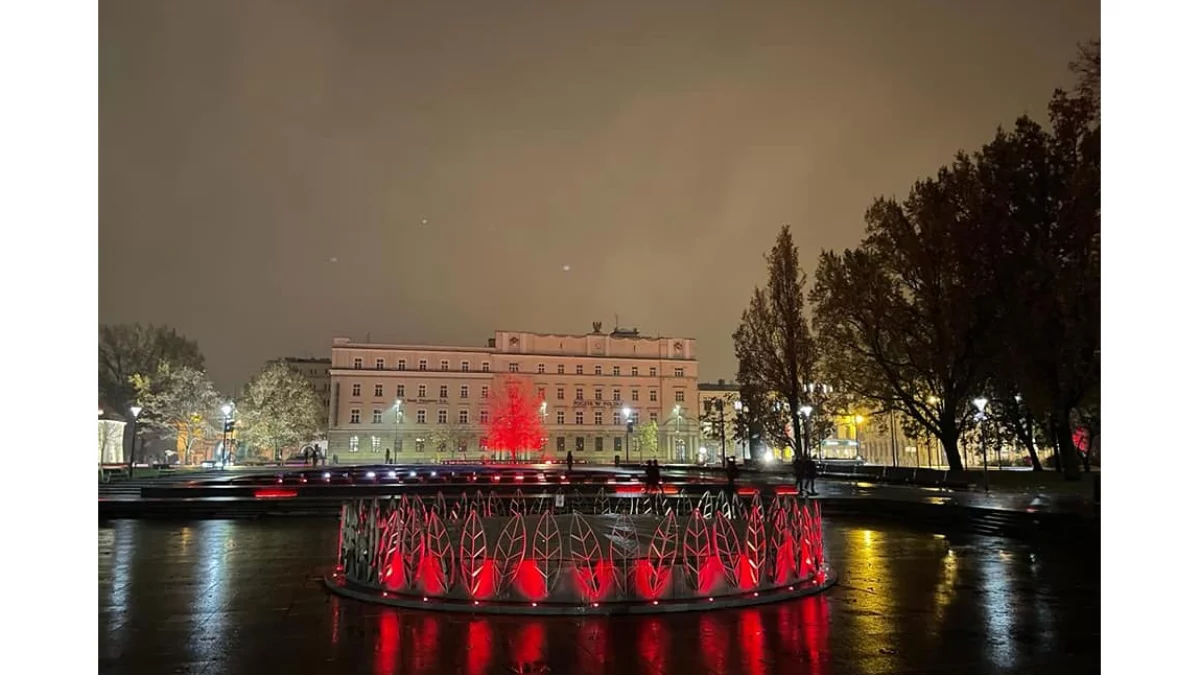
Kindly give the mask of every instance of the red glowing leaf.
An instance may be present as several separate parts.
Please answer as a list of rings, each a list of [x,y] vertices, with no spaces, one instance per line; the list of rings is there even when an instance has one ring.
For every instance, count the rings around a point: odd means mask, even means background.
[[[486,598],[496,585],[491,577],[495,567],[488,564],[486,534],[477,511],[470,511],[464,523],[460,539],[459,556],[462,578],[470,598]]]
[[[554,586],[561,568],[562,548],[562,539],[556,520],[552,513],[546,512],[540,516],[534,530],[532,546],[532,557],[537,566],[536,570],[541,578],[540,588],[527,587],[524,591],[529,599],[540,599],[546,596]],[[518,580],[533,581],[520,574]]]
[[[415,513],[410,507],[407,518],[402,523],[401,539],[400,544],[403,554],[403,578],[407,583],[409,588],[416,589],[418,571],[420,563],[424,558],[425,544],[424,519],[415,517]]]
[[[726,579],[731,586],[736,585],[737,562],[742,552],[738,536],[731,522],[723,514],[719,513],[714,517],[711,543],[722,571]]]
[[[495,549],[495,559],[502,581],[502,589],[511,584],[514,580],[525,558],[526,540],[526,529],[523,516],[515,515],[508,519],[496,542]]]
[[[744,589],[755,588],[760,584],[762,570],[766,557],[766,542],[761,501],[752,504],[747,523],[743,553],[745,567],[739,567],[738,587]]]
[[[603,598],[612,580],[612,569],[589,522],[577,512],[571,515],[570,538],[571,559],[579,589],[586,601],[593,602]]]
[[[707,525],[699,510],[694,510],[690,516],[686,526],[683,538],[683,552],[682,559],[686,580],[693,589],[703,593],[707,591],[702,582],[708,580],[701,577],[701,571],[707,566],[709,557],[712,554],[710,536]]]
[[[638,567],[640,571],[636,576],[637,587],[643,598],[656,599],[661,597],[666,590],[678,551],[678,526],[674,512],[669,512],[659,524],[651,538],[648,550],[649,559],[639,561]]]
[[[427,593],[440,594],[452,587],[454,576],[453,553],[450,538],[440,518],[433,511],[426,514],[425,529],[425,549],[422,561],[421,580]]]
[[[779,586],[795,579],[796,568],[796,557],[794,542],[789,525],[789,515],[787,510],[781,508],[776,511],[772,526],[771,545],[770,550],[773,557],[773,582]]]

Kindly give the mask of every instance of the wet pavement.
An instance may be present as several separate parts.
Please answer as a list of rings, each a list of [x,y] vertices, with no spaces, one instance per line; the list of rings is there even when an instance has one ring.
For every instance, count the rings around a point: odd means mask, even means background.
[[[832,673],[1099,673],[1099,551],[1033,547],[1008,540],[977,536],[943,536],[892,526],[826,518],[827,555],[841,574],[840,585],[822,596],[771,606],[685,615],[599,619],[479,617],[407,612],[337,598],[325,592],[320,578],[336,554],[336,520],[199,521],[187,524],[140,521],[103,522],[99,530],[99,669],[100,673],[193,674],[427,673],[546,673],[648,675],[660,673]]]

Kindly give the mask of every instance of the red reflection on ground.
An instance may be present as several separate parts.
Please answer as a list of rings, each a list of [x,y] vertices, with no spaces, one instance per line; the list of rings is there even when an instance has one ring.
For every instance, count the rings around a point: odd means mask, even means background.
[[[698,640],[702,657],[710,672],[721,673],[733,672],[728,668],[727,655],[729,643],[728,635],[712,614],[705,613],[700,616],[700,635]]]
[[[827,671],[827,662],[824,658],[828,651],[829,627],[828,603],[826,597],[819,595],[805,598],[799,605],[802,618],[804,645],[810,664],[810,674],[821,675]]]
[[[532,619],[522,625],[515,636],[512,646],[512,659],[519,666],[546,661],[545,627],[541,620]]]
[[[741,590],[746,591],[754,589],[759,584],[759,570],[752,565],[748,556],[743,554],[738,556],[735,566],[735,571],[738,588]]]
[[[444,619],[426,613],[422,618],[413,635],[413,659],[408,665],[414,672],[429,673],[441,673],[442,669],[439,665],[439,656],[438,652],[440,624]]]
[[[581,625],[579,638],[576,642],[578,658],[575,672],[584,673],[591,672],[606,673],[605,660],[611,657],[608,650],[608,636],[607,631],[609,619],[588,619]]]
[[[743,664],[740,672],[750,675],[761,675],[765,673],[764,656],[764,640],[761,613],[758,609],[749,609],[742,612],[739,617],[739,641]]]
[[[774,577],[775,584],[783,584],[789,581],[795,577],[796,567],[795,563],[796,559],[794,541],[791,533],[784,534],[784,541],[780,544],[776,553],[776,565]]]
[[[381,582],[386,589],[394,591],[401,589],[406,585],[404,558],[399,547],[396,547],[390,556],[381,576]]]
[[[390,675],[396,671],[401,639],[400,618],[397,612],[390,610],[385,610],[380,616],[378,636],[375,652],[375,675]]]
[[[492,635],[490,626],[486,620],[471,621],[467,629],[466,662],[467,675],[482,675],[487,672],[492,656]]]
[[[295,490],[268,488],[259,489],[254,492],[254,498],[259,499],[293,498],[299,493]]]
[[[637,642],[637,652],[643,668],[646,673],[655,675],[666,672],[665,663],[669,645],[669,634],[658,617],[651,617],[646,620],[645,624],[639,626]]]

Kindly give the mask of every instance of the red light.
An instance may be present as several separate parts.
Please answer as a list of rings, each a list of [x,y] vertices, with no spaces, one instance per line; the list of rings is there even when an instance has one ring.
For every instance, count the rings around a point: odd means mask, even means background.
[[[798,495],[798,490],[793,486],[781,486],[775,488],[774,492],[778,495]]]
[[[254,498],[259,499],[288,498],[292,498],[297,496],[297,491],[284,489],[273,489],[267,488],[254,491]]]
[[[755,488],[751,487],[741,487],[743,488],[738,488],[737,493],[740,496],[751,496],[757,494],[758,492]]]
[[[643,488],[641,486],[631,485],[626,485],[624,486],[618,486],[613,490],[617,494],[639,494],[643,492]]]

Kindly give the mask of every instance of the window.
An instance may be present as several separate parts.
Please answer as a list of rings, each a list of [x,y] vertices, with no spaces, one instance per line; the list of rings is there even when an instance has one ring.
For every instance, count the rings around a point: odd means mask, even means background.
[[[395,451],[398,455],[403,449],[403,439],[398,437],[395,441]]]
[[[437,412],[437,424],[446,424],[448,417],[447,411],[444,409],[439,409]]]
[[[556,400],[565,400],[565,389],[562,387],[558,387],[556,391]]]
[[[371,441],[372,451],[378,453],[380,446],[380,440],[377,436],[372,436]]]
[[[677,377],[684,377],[684,369],[682,368],[675,368],[674,371],[674,376]]]
[[[352,397],[356,398],[361,396],[361,384],[356,383],[352,385]]]
[[[619,437],[614,437],[613,442],[614,452],[618,454],[622,452],[622,439]]]
[[[685,395],[683,390],[676,390],[674,397],[675,402],[684,402],[685,398],[684,397]]]
[[[615,377],[620,375],[620,366],[613,366],[612,369],[612,373]]]
[[[448,385],[439,385],[439,392],[438,396],[440,399],[444,399],[448,398]]]
[[[463,372],[469,372],[470,368],[470,362],[465,360],[460,362],[460,370]]]
[[[652,403],[653,402],[657,401],[657,390],[653,389],[649,390],[649,399]]]
[[[604,448],[604,441],[603,437],[596,437],[594,440],[594,450],[597,452],[603,452]]]
[[[546,396],[546,391],[545,387],[537,387],[537,393],[538,399],[544,401]]]
[[[406,359],[399,359],[397,365],[397,370],[402,371],[406,371]]]
[[[417,423],[422,424],[426,424],[426,410],[420,408],[417,412]]]
[[[427,394],[427,387],[424,383],[418,386],[418,398],[422,399],[426,398]]]
[[[575,370],[575,374],[578,375],[582,375],[583,373],[583,366],[581,365],[576,365]]]
[[[480,412],[480,423],[485,425],[489,423],[489,411],[485,409]]]
[[[398,384],[396,388],[396,395],[399,400],[405,397],[405,384]]]
[[[427,371],[427,359],[420,359],[418,363],[418,369],[421,371]]]
[[[603,389],[597,386],[594,390],[594,400],[599,401],[603,400]]]
[[[639,371],[638,367],[634,366],[635,367],[631,367],[631,375],[635,377],[639,375]]]
[[[489,386],[484,384],[481,388],[481,397],[487,399],[485,398],[489,398]]]
[[[603,425],[603,412],[598,410],[594,412],[594,425],[599,426]]]
[[[640,424],[640,413],[637,411],[633,411],[631,416],[631,420],[635,425]]]
[[[564,374],[565,370],[564,365],[562,364],[558,364],[557,367],[557,374]]]
[[[561,425],[565,423],[565,412],[562,410],[558,410],[556,413],[556,424]]]
[[[541,374],[545,373],[545,364],[540,362],[537,366],[537,373]]]
[[[360,409],[350,409],[350,424],[360,424]]]
[[[612,399],[614,402],[618,402],[622,400],[621,397],[621,393],[619,389],[614,389],[612,393]]]
[[[372,413],[372,424],[382,424],[382,410],[375,409]]]
[[[374,398],[383,398],[383,384],[374,384]]]
[[[583,401],[583,391],[582,387],[577,387],[575,390],[575,399],[573,400],[579,401]]]
[[[353,363],[354,370],[355,369],[361,369],[362,367],[362,358],[354,358]]]
[[[657,425],[658,419],[658,413],[656,412],[650,412],[649,415],[650,421],[656,423]]]
[[[582,452],[584,449],[584,438],[578,435],[575,439],[575,452]]]
[[[519,373],[519,364],[515,362],[510,362],[508,365],[508,371],[511,373]]]
[[[602,367],[603,366],[597,365],[595,366],[594,367],[594,374],[597,375],[602,375]]]
[[[612,414],[612,425],[616,426],[621,424],[621,415],[620,411],[614,411]]]
[[[415,443],[416,447],[416,452],[421,453],[425,452],[425,443],[424,439],[418,438]]]
[[[460,385],[460,398],[469,398],[469,385]]]
[[[556,452],[562,453],[566,451],[566,446],[565,437],[558,436],[560,437],[556,437]]]
[[[359,440],[358,436],[352,436],[349,440],[349,452],[357,452],[359,447]]]
[[[481,371],[484,372],[490,372],[490,362],[486,361],[481,364]]]
[[[376,370],[385,370],[384,362],[384,358],[377,358],[375,362]]]
[[[631,400],[635,402],[639,400],[639,392],[636,388],[631,391]]]
[[[649,373],[651,377],[656,377],[657,375],[657,368],[655,367],[651,367],[650,369],[650,373]]]
[[[466,409],[460,409],[458,413],[458,424],[468,424],[468,419],[469,411]]]
[[[576,411],[575,416],[575,425],[582,425],[584,422],[584,415],[582,411]]]

